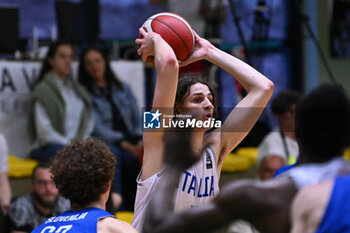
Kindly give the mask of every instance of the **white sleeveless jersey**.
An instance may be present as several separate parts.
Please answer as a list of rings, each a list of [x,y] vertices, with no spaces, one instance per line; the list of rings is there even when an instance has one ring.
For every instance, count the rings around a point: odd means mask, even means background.
[[[219,191],[219,183],[216,164],[216,156],[213,148],[209,146],[199,161],[181,175],[175,196],[175,211],[178,211],[207,203],[212,200]],[[166,173],[166,168],[160,172],[150,177],[143,181],[141,181],[141,171],[137,179],[137,191],[135,203],[134,216],[132,225],[138,232],[142,232],[142,227],[145,211],[152,196],[156,189],[157,185],[162,178],[162,174]]]
[[[328,162],[320,164],[312,164],[304,165],[290,169],[290,170],[283,173],[275,178],[284,177],[289,177],[293,180],[296,185],[298,189],[302,189],[304,187],[309,185],[313,185],[323,181],[329,180],[342,175],[350,174],[350,162],[342,158],[336,158]]]

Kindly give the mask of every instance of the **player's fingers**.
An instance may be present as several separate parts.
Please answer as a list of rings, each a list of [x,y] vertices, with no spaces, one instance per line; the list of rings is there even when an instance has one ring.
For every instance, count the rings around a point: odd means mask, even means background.
[[[200,38],[198,34],[192,29],[192,31],[194,35],[195,39]]]
[[[145,63],[147,61],[148,55],[145,53],[143,53],[142,55],[142,59]]]
[[[141,27],[140,29],[139,27],[139,31],[140,35],[144,37],[147,33],[145,29]]]
[[[138,37],[135,41],[136,44],[141,45],[143,41],[143,39],[139,38]]]
[[[147,58],[147,62],[148,62],[154,65],[154,56],[150,56]]]
[[[188,65],[188,61],[179,61],[179,66],[182,67],[187,66]]]
[[[142,55],[142,51],[140,47],[137,51],[137,53],[140,57]]]
[[[179,61],[179,66],[182,67],[186,66],[194,61],[193,60],[193,59],[190,58],[184,61]]]

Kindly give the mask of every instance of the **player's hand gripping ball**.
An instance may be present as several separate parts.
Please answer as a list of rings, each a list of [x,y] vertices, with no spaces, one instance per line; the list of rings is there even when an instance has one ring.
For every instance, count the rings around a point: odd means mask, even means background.
[[[144,23],[142,27],[148,32],[154,32],[160,34],[163,39],[171,46],[178,60],[183,61],[187,59],[191,54],[193,50],[195,42],[195,38],[190,25],[184,18],[177,14],[168,12],[164,12],[153,15],[147,19]]]

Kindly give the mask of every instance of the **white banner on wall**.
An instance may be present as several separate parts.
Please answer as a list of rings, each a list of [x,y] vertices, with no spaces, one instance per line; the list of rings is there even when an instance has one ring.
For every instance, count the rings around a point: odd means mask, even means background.
[[[27,130],[28,105],[30,97],[30,93],[32,89],[40,70],[41,62],[20,62],[0,61],[0,133],[4,134],[7,140],[9,149],[9,154],[11,154],[24,158],[28,155],[30,148],[27,137]],[[129,84],[137,99],[140,107],[144,107],[145,103],[144,76],[143,62],[117,61],[111,63],[112,68],[120,79]],[[74,62],[72,70],[76,78],[78,64]]]

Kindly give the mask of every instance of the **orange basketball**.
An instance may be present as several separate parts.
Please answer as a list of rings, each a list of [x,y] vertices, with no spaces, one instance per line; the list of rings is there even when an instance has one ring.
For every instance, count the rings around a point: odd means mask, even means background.
[[[194,47],[195,39],[190,25],[184,18],[177,14],[168,12],[162,12],[154,15],[148,18],[145,22],[142,27],[148,32],[155,32],[161,35],[162,38],[171,46],[175,53],[177,59],[182,61],[187,59],[191,54]]]

